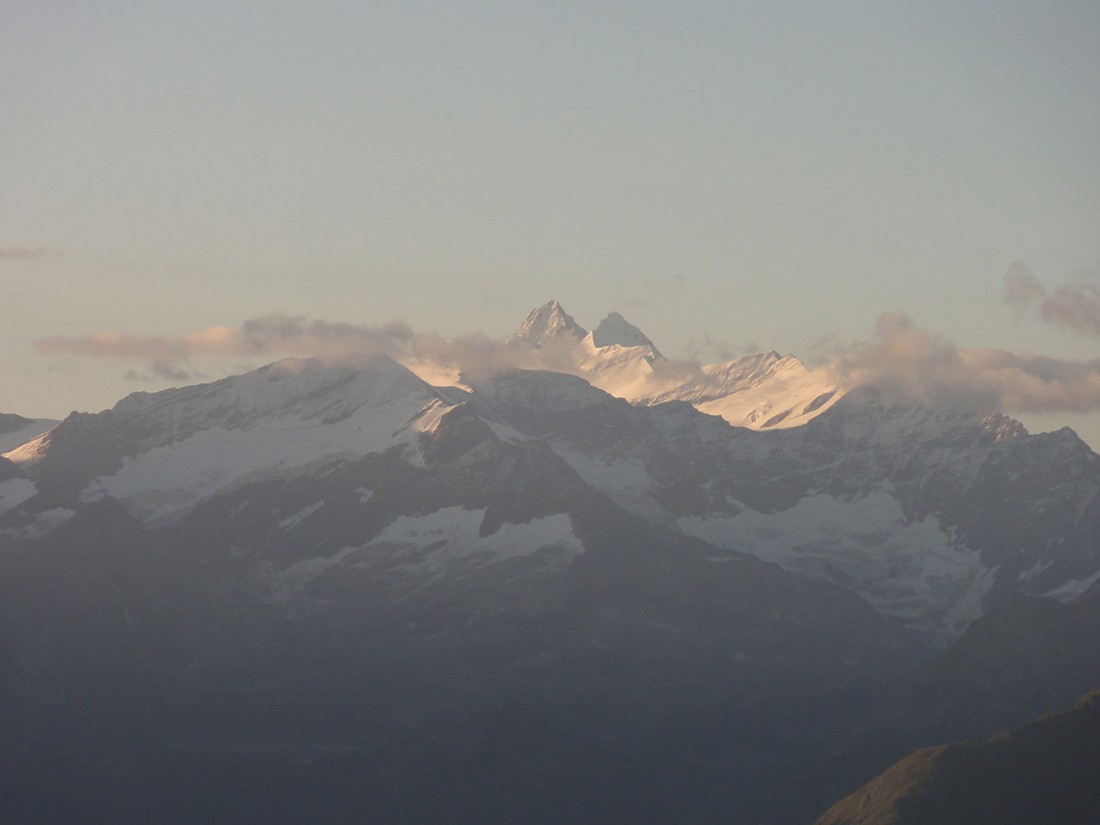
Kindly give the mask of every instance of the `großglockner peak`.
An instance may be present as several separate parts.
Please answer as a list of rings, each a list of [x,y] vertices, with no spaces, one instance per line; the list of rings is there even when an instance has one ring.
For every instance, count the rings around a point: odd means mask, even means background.
[[[553,341],[555,356],[551,368],[576,374],[604,391],[637,404],[649,405],[671,401],[686,401],[707,414],[718,415],[733,425],[758,430],[783,429],[803,425],[828,409],[844,395],[844,390],[826,370],[809,368],[793,355],[781,355],[773,351],[745,355],[728,361],[699,366],[667,360],[644,332],[617,312],[610,312],[592,332],[586,332],[555,299],[533,310],[509,340],[512,344],[540,348]]]
[[[518,327],[508,341],[513,344],[538,348],[548,341],[562,337],[578,340],[583,339],[588,333],[563,308],[557,300],[552,300],[532,310],[525,321]]]

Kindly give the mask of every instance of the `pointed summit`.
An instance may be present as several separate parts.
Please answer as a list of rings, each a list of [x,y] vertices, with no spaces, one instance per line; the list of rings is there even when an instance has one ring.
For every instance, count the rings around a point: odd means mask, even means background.
[[[610,312],[600,323],[592,333],[592,343],[599,348],[617,345],[624,347],[636,347],[640,346],[649,347],[657,358],[663,358],[655,346],[642,331],[630,323],[617,312]]]
[[[575,321],[563,308],[557,300],[552,300],[532,310],[525,321],[510,338],[510,343],[537,348],[548,340],[562,336],[566,336],[579,340],[587,336],[587,331],[579,325]]]

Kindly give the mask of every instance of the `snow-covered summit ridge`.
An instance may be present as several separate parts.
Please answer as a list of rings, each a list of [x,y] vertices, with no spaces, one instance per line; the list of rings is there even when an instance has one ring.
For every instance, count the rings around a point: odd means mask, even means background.
[[[384,354],[359,358],[334,360],[292,358],[273,363],[251,372],[210,383],[152,393],[134,393],[121,400],[110,412],[117,417],[147,416],[157,420],[176,437],[214,423],[235,429],[249,429],[271,419],[292,416],[301,420],[332,423],[345,419],[363,406],[375,406],[403,396],[415,396],[426,401],[435,397],[435,391],[412,372]]]
[[[119,500],[138,517],[151,524],[169,521],[207,497],[244,481],[399,448],[409,463],[422,463],[419,434],[434,430],[442,416],[462,400],[458,390],[438,391],[385,355],[363,359],[332,361],[287,359],[252,372],[201,385],[127,396],[112,409],[96,414],[73,414],[50,432],[9,454],[38,485],[63,498],[74,496],[83,502],[108,495]]]
[[[95,430],[105,436],[124,429],[128,434],[127,455],[181,441],[200,431],[212,428],[246,431],[267,426],[273,422],[295,420],[304,425],[330,425],[346,419],[362,409],[380,407],[409,397],[422,406],[439,397],[435,390],[406,368],[384,354],[337,360],[288,358],[249,372],[207,383],[153,392],[136,392],[126,396],[112,408],[97,414],[75,413],[35,441],[63,442],[77,431]],[[8,456],[18,463],[39,452],[26,445]]]
[[[638,400],[647,404],[654,404],[672,400],[681,400],[697,405],[722,398],[733,392],[745,391],[781,374],[804,373],[808,371],[802,363],[792,355],[783,356],[772,350],[767,352],[749,354],[724,362],[706,365],[695,375],[681,384]]]

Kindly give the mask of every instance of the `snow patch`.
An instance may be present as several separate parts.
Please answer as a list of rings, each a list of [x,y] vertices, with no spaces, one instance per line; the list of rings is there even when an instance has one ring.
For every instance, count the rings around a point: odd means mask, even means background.
[[[617,460],[603,460],[591,454],[569,449],[560,445],[555,445],[554,452],[567,462],[581,477],[585,482],[610,496],[618,505],[631,512],[661,523],[667,523],[672,517],[665,508],[652,497],[657,486],[640,460],[623,459]]]
[[[1036,562],[1031,569],[1018,573],[1018,579],[1022,581],[1028,581],[1043,573],[1048,568],[1053,564],[1053,560],[1049,560],[1045,562],[1041,561]]]
[[[442,400],[435,400],[430,403],[418,416],[414,422],[413,427],[416,432],[427,433],[434,433],[438,428],[445,414],[451,410],[453,406],[445,404]]]
[[[417,458],[416,440],[422,427],[435,427],[447,408],[435,401],[427,406],[427,420],[410,425],[408,400],[393,399],[338,421],[325,424],[286,416],[250,429],[232,430],[217,426],[203,429],[176,443],[160,446],[125,459],[119,472],[93,480],[82,493],[82,501],[109,495],[121,501],[139,518],[148,523],[163,523],[172,519],[203,498],[248,481],[269,478],[342,459],[348,460],[403,444]]]
[[[984,566],[978,552],[959,545],[934,515],[915,522],[907,519],[899,502],[889,493],[879,492],[844,501],[822,493],[804,498],[788,510],[767,514],[748,509],[729,517],[683,517],[678,520],[681,531],[728,549],[750,553],[764,560],[777,563],[789,571],[850,586],[878,610],[901,620],[911,627],[948,639],[957,636],[970,622],[982,614],[983,599],[992,587],[995,571]]]
[[[429,403],[424,409],[420,411],[412,422],[411,433],[416,434],[425,433],[430,434],[436,432],[443,418],[455,406],[447,404],[440,399],[436,399]],[[418,467],[426,466],[421,446],[418,438],[407,439],[406,460]]]
[[[411,556],[404,567],[409,572],[439,575],[457,566],[481,566],[530,555],[547,548],[556,551],[553,560],[555,566],[563,566],[586,549],[574,532],[571,519],[567,514],[558,514],[534,519],[522,524],[504,523],[491,535],[481,537],[480,532],[486,510],[468,510],[461,507],[448,507],[427,515],[398,517],[363,549],[389,549]]]
[[[284,530],[290,530],[314,513],[325,506],[325,502],[321,501],[304,508],[292,515],[279,521],[278,526]]]
[[[1062,585],[1043,594],[1044,596],[1056,599],[1061,602],[1069,602],[1086,592],[1096,581],[1100,580],[1100,570],[1087,577],[1082,579],[1073,579],[1068,581]]]
[[[355,488],[354,492],[358,495],[358,500],[360,504],[365,504],[373,495],[373,490],[361,486]]]

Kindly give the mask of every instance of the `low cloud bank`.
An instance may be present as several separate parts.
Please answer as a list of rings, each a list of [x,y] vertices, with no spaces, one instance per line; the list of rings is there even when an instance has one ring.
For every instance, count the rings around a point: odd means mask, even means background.
[[[39,339],[34,343],[39,352],[86,355],[124,360],[146,360],[152,377],[183,382],[196,376],[190,366],[192,358],[265,356],[274,355],[305,357],[339,358],[380,353],[397,354],[414,337],[411,328],[402,322],[392,322],[380,327],[312,320],[299,316],[273,314],[246,320],[240,328],[213,326],[175,336],[131,334],[117,331],[104,331],[81,337],[54,336]],[[140,379],[141,374],[130,371],[129,376]]]
[[[197,377],[190,360],[216,357],[318,357],[336,359],[384,353],[415,368],[424,366],[474,382],[509,368],[544,369],[586,375],[581,348],[576,341],[549,342],[538,349],[515,346],[479,333],[449,340],[433,333],[416,333],[407,323],[396,321],[380,326],[339,323],[278,314],[247,319],[239,328],[214,326],[175,336],[136,335],[110,330],[82,337],[48,337],[35,342],[40,351],[146,362],[146,371],[126,373],[131,378],[183,382]],[[905,313],[893,312],[879,316],[872,341],[838,349],[818,367],[844,389],[869,384],[880,388],[901,402],[916,402],[937,408],[979,412],[1082,412],[1100,409],[1100,360],[1070,361],[997,349],[960,348],[921,329]],[[1068,301],[1066,287],[1049,294],[1027,271],[1015,267],[1006,277],[1008,299],[1019,307],[1038,307],[1041,313],[1064,324],[1067,317],[1082,330],[1100,329],[1100,309],[1084,300],[1071,317],[1061,309]],[[631,398],[653,397],[681,386],[701,387],[711,379],[694,360],[654,362],[651,373],[630,389]],[[1088,299],[1090,286],[1076,285],[1080,297]]]
[[[448,340],[434,333],[416,333],[404,321],[393,321],[381,326],[334,322],[275,313],[246,320],[240,327],[213,326],[174,336],[133,334],[117,331],[103,331],[81,337],[59,336],[39,338],[34,344],[41,353],[72,354],[122,360],[146,360],[147,373],[128,372],[135,380],[147,376],[179,381],[196,377],[190,366],[192,359],[218,357],[316,357],[335,360],[383,354],[402,360],[429,362],[477,379],[511,367],[567,370],[576,360],[567,347],[548,347],[537,350],[514,347],[479,333]]]
[[[1024,413],[1053,412],[1081,412],[1100,409],[1100,360],[1072,361],[995,349],[959,348],[920,329],[904,313],[887,313],[879,317],[874,341],[839,352],[824,365],[842,386],[873,385],[895,395],[899,401],[912,400],[937,408],[975,412],[1002,411]]]

